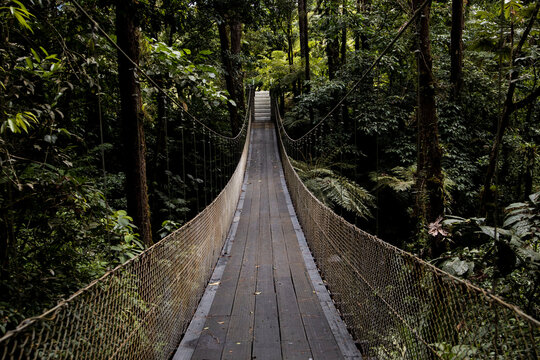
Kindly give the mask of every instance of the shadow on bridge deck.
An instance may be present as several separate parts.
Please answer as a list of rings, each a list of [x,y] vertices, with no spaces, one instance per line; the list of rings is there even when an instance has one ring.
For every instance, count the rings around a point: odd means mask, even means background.
[[[283,179],[282,166],[278,155],[276,137],[273,124],[269,122],[265,111],[257,112],[257,107],[263,107],[268,94],[256,95],[256,118],[253,124],[249,161],[244,184],[244,193],[239,204],[240,216],[234,219],[237,223],[236,233],[231,240],[230,249],[220,260],[205,296],[201,302],[197,313],[174,359],[328,359],[361,358],[336,311],[313,264],[313,259],[308,259],[308,268],[304,258],[310,252],[302,249],[297,235],[290,211],[291,206]],[[215,278],[223,271],[219,281]]]

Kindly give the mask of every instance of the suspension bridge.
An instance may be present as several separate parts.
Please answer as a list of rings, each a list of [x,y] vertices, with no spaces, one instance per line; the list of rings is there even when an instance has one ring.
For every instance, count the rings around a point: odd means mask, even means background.
[[[539,359],[540,323],[497,297],[434,267],[418,258],[360,230],[327,208],[308,191],[291,166],[287,151],[307,151],[308,141],[297,142],[286,134],[278,108],[270,106],[269,92],[250,92],[248,113],[239,136],[231,138],[238,151],[238,162],[229,180],[213,201],[188,223],[141,254],[101,277],[42,315],[26,320],[0,340],[0,359],[421,359]],[[209,141],[218,137],[206,130]]]

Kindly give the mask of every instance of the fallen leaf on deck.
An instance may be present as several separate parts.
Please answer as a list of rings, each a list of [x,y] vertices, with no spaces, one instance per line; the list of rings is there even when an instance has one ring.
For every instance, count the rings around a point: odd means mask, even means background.
[[[257,295],[261,294],[261,291],[258,291],[253,294]]]
[[[218,281],[216,282],[207,284],[210,286],[215,286],[220,284],[220,281]]]

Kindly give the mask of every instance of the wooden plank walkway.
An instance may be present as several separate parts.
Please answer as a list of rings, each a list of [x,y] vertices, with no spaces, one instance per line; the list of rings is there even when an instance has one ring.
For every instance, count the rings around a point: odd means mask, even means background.
[[[252,126],[251,150],[245,194],[241,213],[231,249],[220,281],[217,289],[203,328],[197,339],[191,341],[193,359],[344,359],[342,353],[323,310],[307,270],[291,218],[280,179],[281,162],[278,156],[274,125],[267,120],[266,106],[264,98],[256,103],[260,109]]]

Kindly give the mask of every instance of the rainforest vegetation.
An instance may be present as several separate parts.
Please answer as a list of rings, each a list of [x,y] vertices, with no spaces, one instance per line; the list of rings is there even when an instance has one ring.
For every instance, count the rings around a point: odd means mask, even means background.
[[[26,318],[39,314],[109,270],[142,252],[197,214],[218,194],[235,167],[234,143],[215,148],[210,145],[221,133],[232,138],[241,130],[247,107],[247,87],[270,90],[280,109],[285,128],[292,139],[303,138],[287,146],[295,168],[310,190],[347,220],[390,243],[415,254],[446,271],[497,294],[535,318],[540,318],[540,11],[540,2],[525,0],[205,0],[197,1],[175,0],[0,0],[0,336]]]

